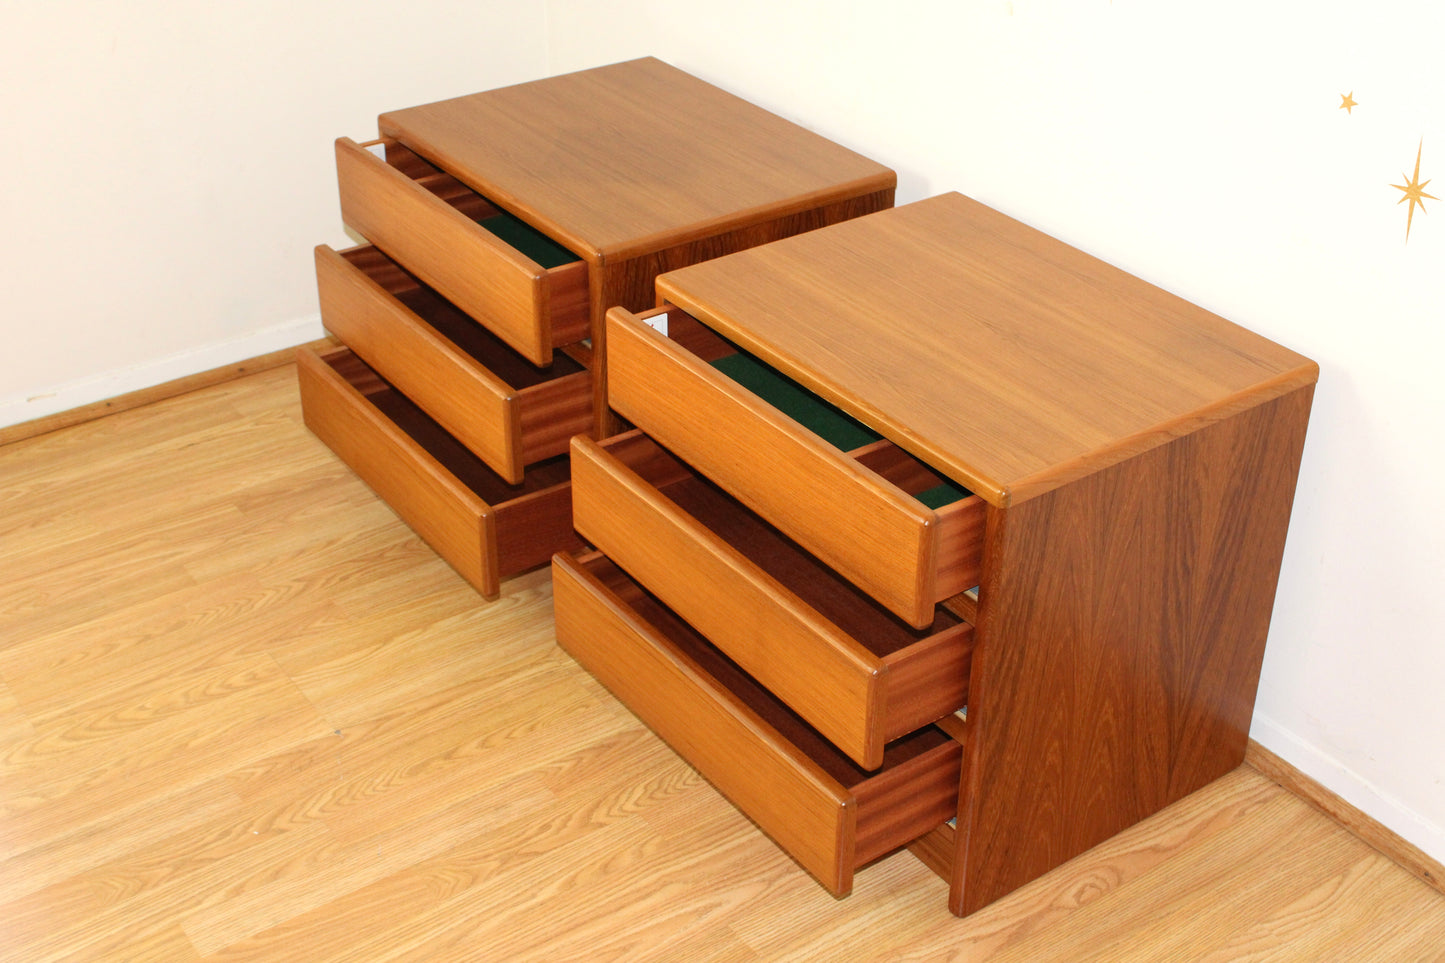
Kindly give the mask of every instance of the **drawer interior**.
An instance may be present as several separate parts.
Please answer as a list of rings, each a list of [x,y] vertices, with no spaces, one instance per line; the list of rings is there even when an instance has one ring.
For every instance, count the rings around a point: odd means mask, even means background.
[[[865,770],[851,760],[665,606],[639,586],[605,556],[593,555],[586,559],[586,568],[614,595],[681,650],[719,684],[731,692],[753,712],[820,767],[841,786],[856,793],[870,784],[887,783],[886,774],[925,754],[956,744],[941,730],[930,725],[889,743],[880,771]],[[950,795],[946,786],[938,803],[938,824],[953,816],[957,790],[956,782]]]
[[[607,442],[608,449],[671,501],[881,659],[960,624],[961,618],[939,605],[932,625],[915,629],[816,558],[734,498],[690,468],[643,433]]]
[[[341,252],[343,258],[378,284],[441,335],[509,385],[519,389],[532,387],[583,371],[583,366],[565,353],[553,353],[551,365],[538,367],[374,246],[365,246]]]
[[[734,345],[680,309],[672,308],[668,313],[667,334],[724,375],[840,451],[846,452],[930,509],[936,510],[970,497],[971,493],[942,477],[862,423],[752,355]]]
[[[394,141],[386,140],[385,145],[385,161],[546,270],[581,260],[576,254],[525,222],[500,208],[450,174],[427,161],[413,151]]]
[[[521,484],[507,483],[474,454],[348,349],[324,355],[323,360],[453,475],[488,504],[497,505],[570,480],[570,459],[564,454],[530,466]]]

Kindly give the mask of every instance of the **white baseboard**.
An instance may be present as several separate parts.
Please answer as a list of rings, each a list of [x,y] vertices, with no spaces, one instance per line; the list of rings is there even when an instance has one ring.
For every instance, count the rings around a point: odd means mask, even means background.
[[[1251,738],[1339,797],[1438,861],[1445,862],[1445,828],[1424,817],[1317,747],[1305,741],[1270,718],[1256,713],[1252,719]]]
[[[238,338],[218,342],[193,350],[157,359],[143,364],[115,370],[39,392],[12,396],[0,396],[0,429],[105,400],[320,339],[324,334],[320,315],[316,314],[259,330]]]

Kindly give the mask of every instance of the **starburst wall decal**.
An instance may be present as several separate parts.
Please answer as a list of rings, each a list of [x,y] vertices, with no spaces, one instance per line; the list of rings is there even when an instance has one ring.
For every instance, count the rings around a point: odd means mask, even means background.
[[[1402,191],[1403,195],[1396,203],[1409,202],[1407,217],[1406,239],[1408,243],[1415,208],[1418,204],[1422,213],[1426,213],[1423,199],[1439,200],[1436,196],[1425,192],[1424,189],[1430,182],[1429,178],[1422,182],[1420,178],[1420,164],[1423,142],[1423,137],[1418,146],[1413,175],[1407,178],[1402,173],[1402,179],[1406,180],[1406,184],[1394,184],[1390,186]]]
[[[1413,173],[1409,175],[1402,173],[1401,177],[1404,183],[1389,185],[1403,193],[1396,204],[1408,204],[1405,237],[1407,244],[1413,224],[1413,216],[1417,205],[1422,214],[1427,213],[1424,200],[1440,200],[1436,196],[1425,191],[1430,182],[1429,178],[1421,180],[1420,169],[1423,150],[1423,136],[1418,144]],[[1359,102],[1355,100],[1353,89],[1348,93],[1341,93],[1338,108],[1344,110],[1352,116],[1354,107],[1359,106]]]

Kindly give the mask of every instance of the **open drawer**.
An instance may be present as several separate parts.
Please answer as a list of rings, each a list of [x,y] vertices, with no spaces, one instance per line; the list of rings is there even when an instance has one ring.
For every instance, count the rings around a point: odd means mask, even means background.
[[[324,245],[314,251],[323,322],[329,330],[511,484],[522,481],[524,466],[565,452],[571,435],[591,431],[593,404],[591,375],[579,362],[559,351],[547,367],[536,367],[372,245],[338,252]]]
[[[537,366],[550,363],[553,349],[590,336],[587,268],[586,263],[401,145],[388,139],[362,145],[343,137],[335,143],[343,220],[468,314],[485,325]],[[382,144],[385,161],[367,148]]]
[[[836,409],[747,356],[680,309],[670,308],[638,315],[617,307],[607,314],[608,399],[610,406],[913,626],[923,629],[933,622],[935,604],[979,584],[986,508],[982,499],[954,488],[917,460]],[[766,390],[787,412],[758,394]]]
[[[837,897],[851,892],[854,869],[924,835],[956,815],[962,758],[961,745],[931,726],[890,745],[880,770],[871,774],[857,767],[602,555],[593,553],[577,560],[562,554],[552,560],[558,643]]]
[[[720,489],[701,478],[638,429],[602,442],[574,438],[572,458],[574,524],[583,539],[604,553],[859,764],[872,770],[882,764],[886,743],[952,713],[966,705],[973,627],[940,607],[927,630],[911,628]]]
[[[302,348],[296,356],[305,423],[396,511],[429,544],[483,595],[496,596],[501,578],[541,565],[554,553],[580,546],[571,527],[569,465],[565,455],[537,464],[517,486],[506,483],[351,351],[343,349],[321,354]]]

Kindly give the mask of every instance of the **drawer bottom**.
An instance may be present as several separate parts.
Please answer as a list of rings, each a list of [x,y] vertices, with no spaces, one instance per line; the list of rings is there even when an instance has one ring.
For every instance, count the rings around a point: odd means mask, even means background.
[[[553,561],[556,628],[559,644],[837,897],[850,893],[855,869],[924,835],[956,815],[962,758],[960,745],[931,725],[889,744],[881,768],[871,772],[857,766],[598,552],[577,558],[559,554]]]
[[[577,549],[581,544],[571,529],[571,490],[568,458],[564,455],[530,467],[520,484],[509,484],[346,348],[322,354],[303,348],[296,358],[305,423],[412,528],[484,596],[498,595],[501,579],[545,563],[554,552]]]

